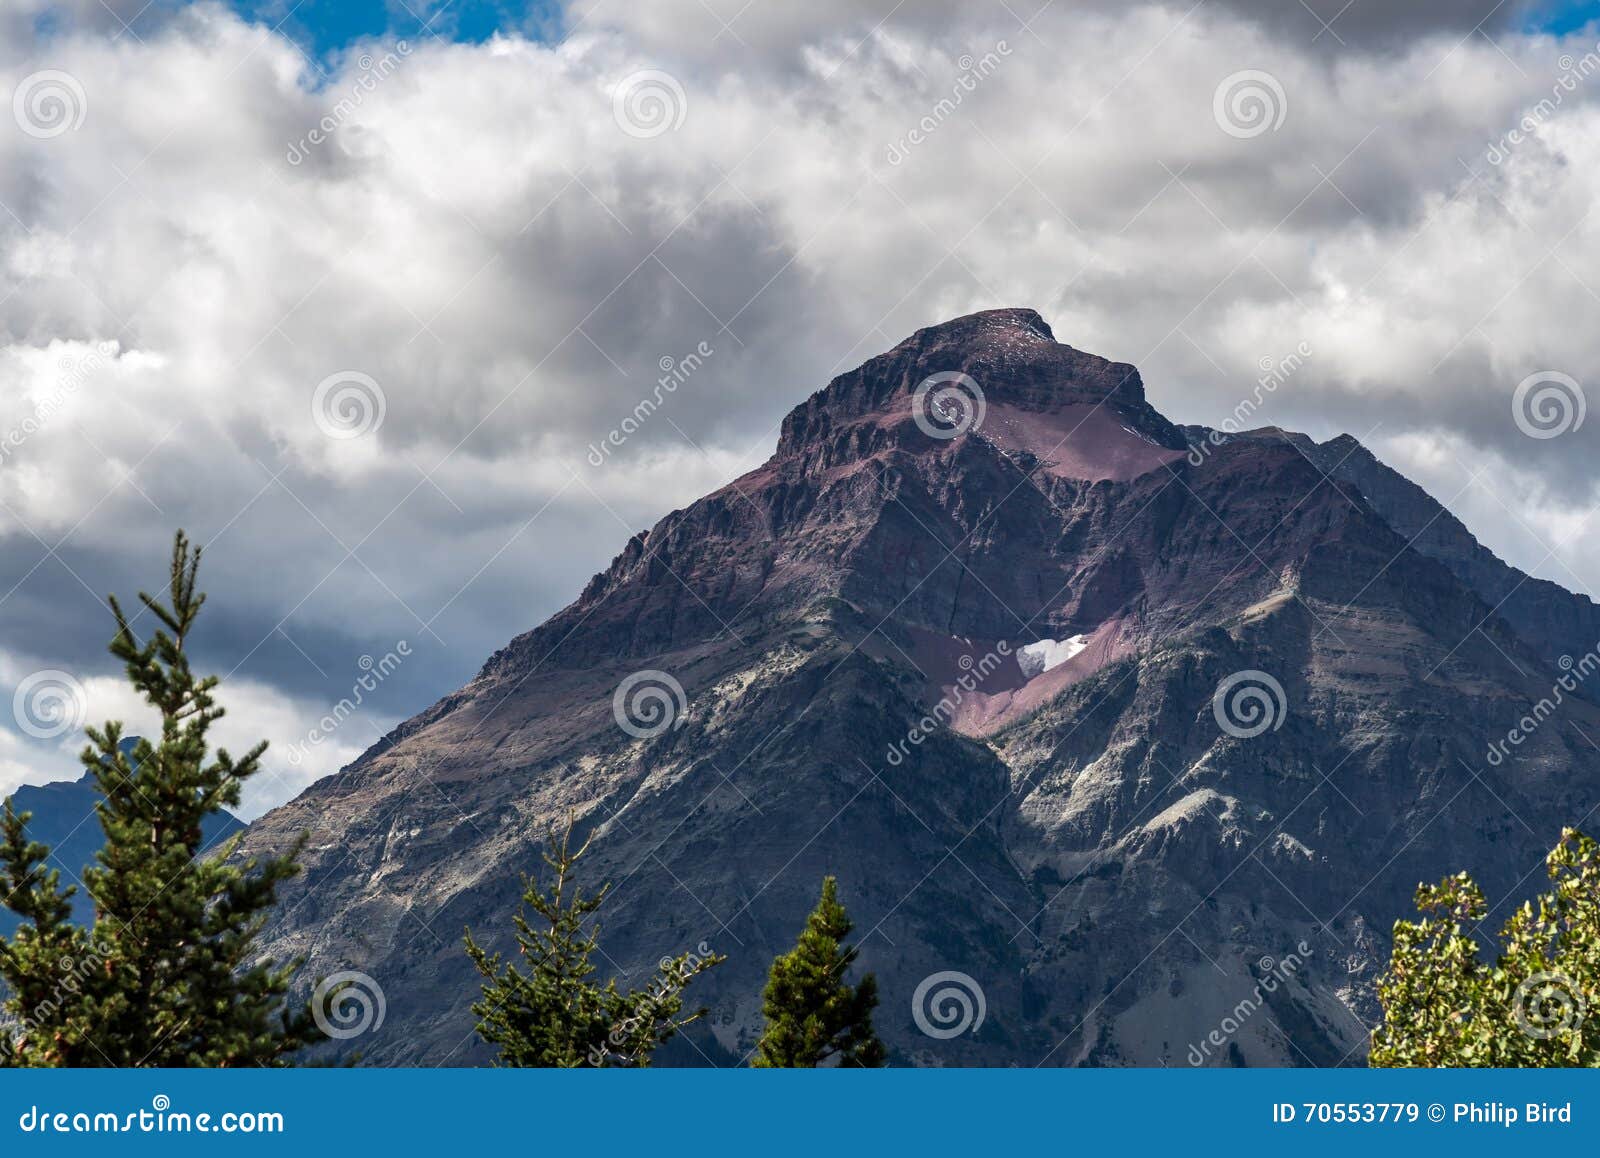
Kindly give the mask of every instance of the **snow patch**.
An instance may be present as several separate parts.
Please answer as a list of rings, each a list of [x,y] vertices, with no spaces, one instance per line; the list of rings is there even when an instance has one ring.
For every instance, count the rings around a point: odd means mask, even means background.
[[[1275,839],[1275,851],[1297,856],[1307,861],[1315,861],[1315,853],[1300,841],[1288,834],[1280,832]]]
[[[1045,639],[1021,647],[1016,652],[1019,665],[1024,675],[1030,679],[1046,672],[1077,655],[1087,647],[1089,636],[1080,634],[1061,640]]]

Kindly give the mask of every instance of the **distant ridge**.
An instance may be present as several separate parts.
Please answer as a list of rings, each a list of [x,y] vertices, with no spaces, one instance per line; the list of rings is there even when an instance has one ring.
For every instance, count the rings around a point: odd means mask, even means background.
[[[72,901],[74,922],[89,923],[93,915],[93,903],[81,887],[83,867],[92,863],[104,840],[95,809],[102,797],[87,770],[76,780],[20,787],[10,796],[17,811],[33,813],[28,828],[29,837],[52,848],[48,866],[60,870],[63,883],[80,886]],[[205,848],[215,848],[246,827],[244,823],[225,810],[208,817],[203,830]],[[0,908],[0,935],[11,936],[20,922],[9,909]],[[120,746],[124,752],[131,752],[139,737],[125,737]]]

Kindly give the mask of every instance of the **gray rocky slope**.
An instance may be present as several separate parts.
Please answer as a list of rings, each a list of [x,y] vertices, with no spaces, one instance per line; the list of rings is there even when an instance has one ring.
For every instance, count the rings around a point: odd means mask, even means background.
[[[1497,765],[1484,755],[1597,637],[1595,604],[1504,566],[1424,494],[1346,437],[1324,444],[1271,429],[1214,441],[1174,426],[1147,404],[1137,371],[1061,345],[1034,311],[1002,309],[931,327],[832,382],[792,411],[770,462],[635,537],[573,604],[491,657],[474,680],[249,829],[246,850],[279,850],[308,830],[305,864],[266,932],[273,954],[306,956],[306,979],[351,968],[368,974],[386,996],[383,1027],[339,1045],[375,1064],[478,1064],[490,1059],[471,1031],[476,978],[460,946],[463,926],[502,948],[524,872],[537,871],[543,834],[571,809],[594,838],[586,880],[615,882],[602,922],[606,967],[642,982],[658,958],[707,945],[730,959],[695,985],[711,1016],[662,1060],[737,1065],[760,1032],[760,988],[771,957],[790,946],[825,874],[836,873],[883,1000],[876,1022],[897,1064],[1358,1064],[1377,1012],[1371,984],[1418,882],[1469,868],[1501,907],[1538,884],[1542,853],[1600,800],[1600,710],[1582,690]],[[670,728],[641,738],[618,726],[613,693],[637,671],[667,672],[685,691]],[[982,996],[983,1019],[955,1035],[960,1005],[937,997],[953,985]],[[983,420],[967,430],[951,395],[982,389]],[[929,374],[960,374],[929,392],[916,393]]]

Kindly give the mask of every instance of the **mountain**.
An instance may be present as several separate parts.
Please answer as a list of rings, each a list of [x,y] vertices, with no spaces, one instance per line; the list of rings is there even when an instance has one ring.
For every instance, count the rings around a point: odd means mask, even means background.
[[[1557,661],[1575,646],[1586,650],[1600,641],[1600,605],[1509,566],[1476,541],[1464,525],[1414,483],[1382,463],[1347,434],[1319,446],[1299,435],[1306,452],[1320,462],[1329,475],[1360,490],[1398,533],[1420,553],[1439,560],[1483,598],[1526,641],[1547,660]]]
[[[615,882],[601,921],[607,965],[636,978],[660,957],[707,945],[730,959],[695,985],[711,1016],[663,1060],[720,1066],[743,1060],[760,1029],[760,990],[770,958],[791,945],[826,873],[836,873],[883,1000],[876,1021],[897,1065],[1359,1063],[1376,1011],[1372,982],[1418,882],[1470,868],[1504,917],[1565,825],[1585,819],[1600,797],[1600,705],[1581,688],[1515,746],[1502,741],[1562,673],[1551,654],[1590,648],[1595,605],[1494,561],[1430,500],[1347,438],[1324,444],[1274,429],[1230,437],[1173,425],[1148,404],[1137,370],[1060,344],[1037,312],[996,309],[927,328],[830,383],[791,412],[769,462],[636,536],[571,605],[490,657],[474,681],[398,728],[356,762],[250,826],[246,851],[281,851],[309,830],[305,863],[267,932],[273,954],[307,956],[306,978],[360,969],[384,991],[388,1015],[379,1030],[340,1045],[377,1064],[486,1062],[467,1009],[478,987],[460,944],[463,926],[500,946],[546,830],[572,811],[594,843],[584,865],[590,883]]]
[[[104,841],[95,806],[103,798],[87,771],[77,780],[20,787],[10,796],[18,813],[32,813],[28,826],[29,837],[51,847],[48,867],[59,869],[63,883],[79,886],[73,900],[73,919],[84,924],[92,920],[93,904],[83,891],[82,870],[93,862]],[[208,817],[202,829],[206,850],[215,849],[246,826],[225,809]],[[0,907],[0,937],[13,934],[19,922],[15,914]],[[124,752],[131,752],[139,737],[124,737],[120,746]]]

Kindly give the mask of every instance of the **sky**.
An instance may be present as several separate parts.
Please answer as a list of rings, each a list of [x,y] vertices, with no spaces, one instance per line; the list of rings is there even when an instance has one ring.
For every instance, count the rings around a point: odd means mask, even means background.
[[[1600,419],[1580,421],[1599,364],[1600,6],[1457,0],[1224,0],[1168,4],[824,0],[785,6],[722,0],[413,3],[256,0],[233,7],[152,0],[0,0],[0,505],[0,788],[75,774],[83,720],[145,721],[109,655],[107,596],[156,587],[177,526],[207,546],[197,663],[222,675],[228,744],[271,739],[267,773],[246,795],[251,815],[348,762],[395,724],[469,680],[490,652],[568,603],[635,532],[766,459],[785,413],[823,383],[923,326],[990,306],[1034,306],[1066,343],[1140,366],[1152,402],[1175,421],[1219,425],[1257,390],[1261,367],[1310,350],[1252,420],[1328,438],[1349,431],[1444,502],[1497,554],[1537,575],[1595,595],[1600,549],[1593,525]],[[658,380],[706,349],[642,427],[606,445]],[[330,728],[321,721],[347,698],[360,707]]]

